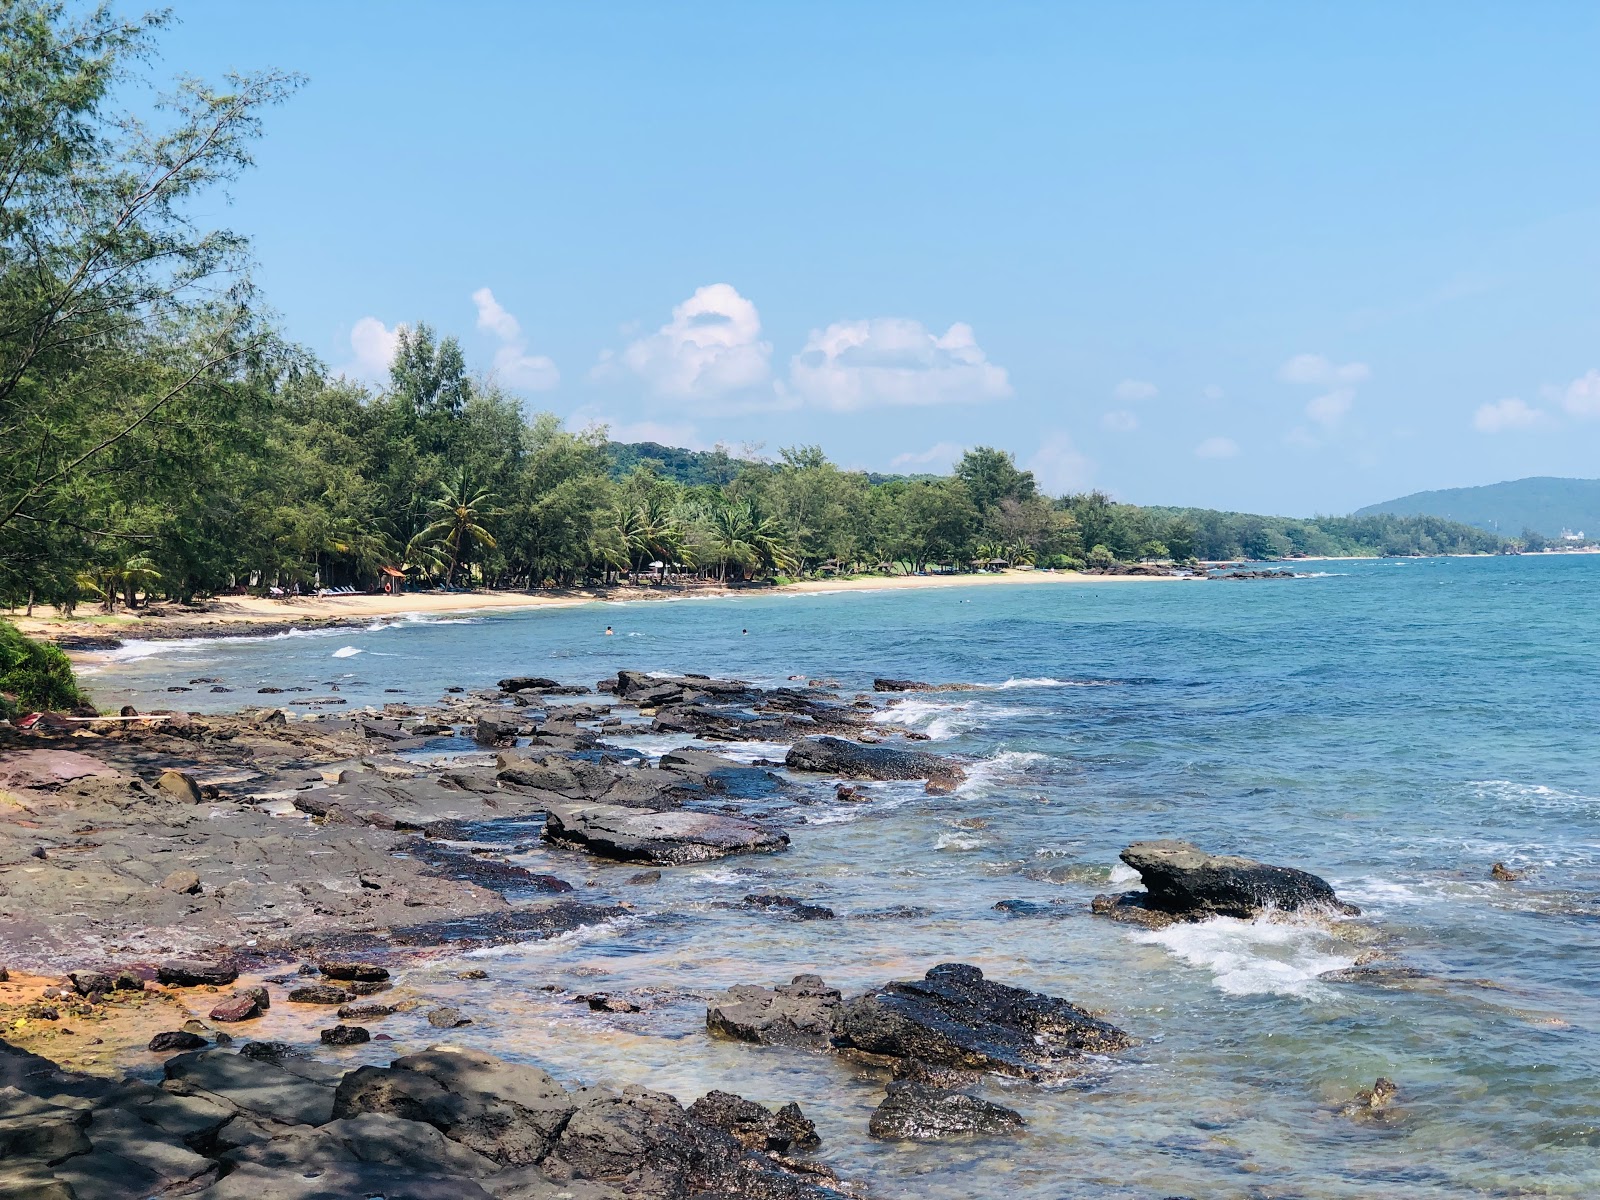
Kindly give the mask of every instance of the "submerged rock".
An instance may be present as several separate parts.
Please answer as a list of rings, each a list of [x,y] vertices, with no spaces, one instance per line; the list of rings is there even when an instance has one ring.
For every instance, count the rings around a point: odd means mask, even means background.
[[[890,1083],[887,1097],[874,1112],[869,1122],[869,1133],[876,1138],[888,1140],[932,1140],[961,1135],[990,1135],[1015,1133],[1027,1123],[1015,1110],[962,1092],[944,1089],[913,1081]]]
[[[796,897],[773,894],[749,894],[744,897],[743,905],[748,908],[773,913],[794,921],[835,920],[835,912],[827,906],[810,904]]]
[[[1313,911],[1358,916],[1358,907],[1339,900],[1330,884],[1319,877],[1294,868],[1275,866],[1239,856],[1210,854],[1189,843],[1172,839],[1134,843],[1121,853],[1121,859],[1140,874],[1146,891],[1094,897],[1092,911],[1117,919],[1158,927],[1176,921],[1197,921],[1220,915],[1248,919],[1270,910],[1286,912]]]
[[[840,1020],[839,1043],[872,1054],[1038,1079],[1060,1064],[1085,1054],[1121,1049],[1133,1042],[1129,1034],[1066,1000],[985,980],[979,968],[964,964],[942,964],[929,970],[923,980],[888,983],[849,1003]]]
[[[1399,1093],[1398,1085],[1386,1077],[1378,1077],[1372,1088],[1360,1090],[1353,1101],[1345,1106],[1341,1111],[1341,1115],[1357,1119],[1373,1117],[1387,1110]]]
[[[703,862],[733,854],[782,851],[789,845],[788,835],[740,818],[688,811],[653,812],[606,804],[553,803],[548,806],[543,840],[568,849],[581,849],[598,856],[625,862],[643,862],[669,865]]]
[[[866,745],[831,736],[804,739],[794,744],[787,754],[785,765],[793,770],[872,780],[902,780],[925,779],[932,790],[949,790],[966,777],[962,768],[951,760],[929,753]]]

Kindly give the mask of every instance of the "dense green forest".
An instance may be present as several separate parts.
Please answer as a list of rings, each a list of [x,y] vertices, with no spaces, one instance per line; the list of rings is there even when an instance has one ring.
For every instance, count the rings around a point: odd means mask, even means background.
[[[140,84],[165,18],[125,20],[102,8],[77,18],[55,3],[24,0],[0,6],[0,603],[117,606],[155,595],[186,600],[239,587],[375,586],[392,569],[415,585],[565,586],[672,572],[727,579],[845,570],[965,569],[974,558],[1067,567],[1138,559],[1497,550],[1498,537],[1431,519],[1383,517],[1305,521],[1120,505],[1097,493],[1052,499],[1003,451],[972,449],[949,477],[872,477],[839,469],[815,447],[788,447],[774,461],[609,442],[605,428],[569,430],[471,371],[456,339],[417,323],[402,332],[386,384],[377,390],[338,376],[281,335],[250,279],[247,240],[200,222],[250,160],[265,110],[289,97],[299,80],[280,73],[228,77],[219,87],[184,79],[153,118],[138,119],[118,102]]]

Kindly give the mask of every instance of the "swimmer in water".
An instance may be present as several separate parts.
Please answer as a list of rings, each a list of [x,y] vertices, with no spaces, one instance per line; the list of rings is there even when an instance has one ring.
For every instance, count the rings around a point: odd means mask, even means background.
[[[612,627],[608,625],[604,632],[605,636],[614,636]]]
[[[742,629],[741,632],[742,635],[747,636],[748,634],[748,629]]]

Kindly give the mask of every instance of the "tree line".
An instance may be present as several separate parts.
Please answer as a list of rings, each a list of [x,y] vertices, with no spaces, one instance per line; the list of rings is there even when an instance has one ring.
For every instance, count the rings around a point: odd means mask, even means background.
[[[995,562],[1064,568],[1146,560],[1499,550],[1499,537],[1431,518],[1279,518],[1118,504],[1099,492],[1050,498],[1003,450],[974,448],[946,476],[887,477],[842,470],[813,445],[786,448],[776,457],[613,444],[603,428],[571,430],[470,370],[458,341],[419,322],[401,330],[387,381],[375,388],[337,375],[279,332],[250,278],[247,240],[196,219],[249,163],[265,110],[289,96],[300,80],[280,72],[231,76],[219,87],[187,79],[148,116],[122,104],[153,50],[165,17],[121,18],[105,7],[77,16],[50,0],[17,0],[0,8],[0,603],[117,606],[155,595],[185,601],[237,588],[374,587],[386,578],[417,586],[565,586],[681,576],[732,581],[836,572],[958,570]]]

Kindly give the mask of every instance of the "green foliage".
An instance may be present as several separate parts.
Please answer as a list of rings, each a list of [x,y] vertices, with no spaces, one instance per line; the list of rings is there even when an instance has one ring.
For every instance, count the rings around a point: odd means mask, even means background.
[[[27,638],[10,623],[0,620],[0,715],[11,720],[20,712],[39,710],[70,710],[87,702],[79,689],[66,654],[54,645]]]

